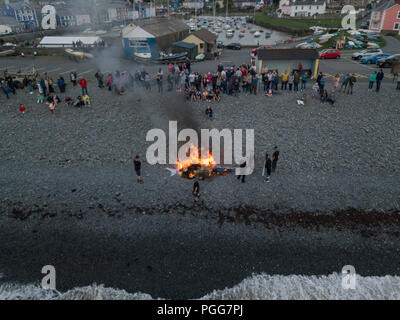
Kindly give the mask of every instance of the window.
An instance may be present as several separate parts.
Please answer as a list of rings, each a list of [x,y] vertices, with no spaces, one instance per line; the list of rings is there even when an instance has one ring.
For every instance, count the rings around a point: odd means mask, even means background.
[[[400,28],[400,23],[395,23],[394,26],[394,30],[399,30]]]
[[[397,19],[400,19],[400,10],[398,13]]]
[[[148,47],[147,40],[130,40],[129,42],[129,46],[131,47],[140,48],[138,47],[142,48],[146,48]]]
[[[373,12],[372,17],[372,19],[377,20],[379,20],[380,16],[380,12]]]
[[[203,49],[204,48],[204,44],[202,43],[200,43],[200,49]]]

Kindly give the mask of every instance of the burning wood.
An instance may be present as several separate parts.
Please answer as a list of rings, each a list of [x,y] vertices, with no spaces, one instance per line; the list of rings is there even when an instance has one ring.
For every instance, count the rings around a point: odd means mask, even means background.
[[[214,175],[222,175],[230,172],[234,169],[230,168],[222,167],[217,165],[210,151],[205,152],[203,157],[197,148],[192,145],[190,149],[186,150],[186,159],[178,159],[177,164],[177,170],[180,175],[185,178],[192,179],[196,177],[200,179],[205,179]]]

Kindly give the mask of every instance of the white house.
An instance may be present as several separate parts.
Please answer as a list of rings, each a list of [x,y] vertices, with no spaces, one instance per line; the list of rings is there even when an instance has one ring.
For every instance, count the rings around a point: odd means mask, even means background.
[[[326,12],[326,0],[281,0],[279,5],[282,15],[288,15],[292,17],[311,17],[316,15],[325,14]]]

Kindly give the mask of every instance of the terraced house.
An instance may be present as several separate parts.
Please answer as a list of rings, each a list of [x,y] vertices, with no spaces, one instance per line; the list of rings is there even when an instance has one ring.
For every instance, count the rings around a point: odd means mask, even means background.
[[[369,29],[372,31],[395,31],[400,33],[400,0],[387,0],[389,1],[384,1],[379,4],[376,8],[374,8],[371,14],[371,19]]]
[[[4,0],[4,5],[2,9],[3,15],[14,18],[20,25],[22,31],[26,31],[30,32],[36,30],[39,26],[39,21],[34,7],[30,4],[29,0],[19,1]]]
[[[283,15],[287,15],[293,17],[311,17],[316,15],[325,14],[326,12],[326,0],[280,0],[280,9]]]

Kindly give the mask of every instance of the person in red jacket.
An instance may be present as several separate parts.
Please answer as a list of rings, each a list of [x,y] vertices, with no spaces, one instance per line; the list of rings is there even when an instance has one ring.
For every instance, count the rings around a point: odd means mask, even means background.
[[[79,81],[79,83],[82,89],[82,96],[86,94],[87,95],[88,95],[87,86],[87,82],[85,78],[81,78]]]
[[[20,104],[19,108],[20,114],[21,112],[21,117],[24,119],[25,118],[26,108],[23,104]]]

